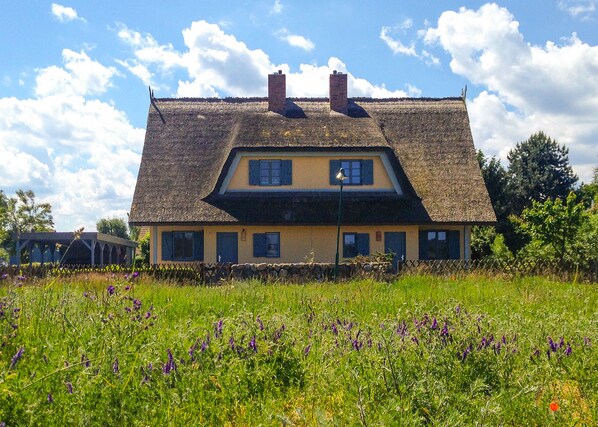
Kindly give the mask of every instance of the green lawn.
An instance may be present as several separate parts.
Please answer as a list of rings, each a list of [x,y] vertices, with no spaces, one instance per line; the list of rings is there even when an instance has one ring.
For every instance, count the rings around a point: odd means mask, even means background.
[[[598,288],[594,285],[553,282],[537,278],[510,281],[479,278],[460,279],[413,277],[390,283],[359,281],[339,284],[275,285],[248,282],[205,288],[154,283],[138,278],[128,283],[122,276],[21,283],[0,282],[0,421],[8,425],[400,425],[598,425]]]

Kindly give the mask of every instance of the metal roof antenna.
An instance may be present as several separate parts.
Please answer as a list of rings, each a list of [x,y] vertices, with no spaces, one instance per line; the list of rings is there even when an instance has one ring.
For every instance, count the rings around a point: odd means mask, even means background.
[[[464,103],[466,99],[467,89],[467,85],[465,85],[461,92],[461,97],[463,101]]]
[[[151,86],[148,86],[149,91],[149,95],[151,104],[155,109],[158,113],[163,124],[166,124],[166,122],[161,112],[156,103],[156,99],[154,96],[154,92],[151,88]]]

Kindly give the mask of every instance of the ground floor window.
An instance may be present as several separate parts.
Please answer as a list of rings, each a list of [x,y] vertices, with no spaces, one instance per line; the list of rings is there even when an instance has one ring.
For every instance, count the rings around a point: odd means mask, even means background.
[[[459,232],[457,231],[435,230],[420,231],[420,259],[425,260],[456,259],[460,259],[460,249]]]
[[[173,232],[162,232],[162,261],[203,261],[203,232],[187,231],[175,231]]]
[[[280,232],[268,232],[266,233],[257,233],[253,234],[254,257],[258,258],[259,257],[276,258],[280,257]]]
[[[343,233],[343,258],[350,258],[355,257],[359,255],[369,255],[369,233]]]

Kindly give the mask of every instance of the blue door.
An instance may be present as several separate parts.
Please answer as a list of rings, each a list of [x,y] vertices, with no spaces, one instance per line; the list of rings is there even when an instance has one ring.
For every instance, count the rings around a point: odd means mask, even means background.
[[[238,240],[236,232],[217,232],[217,248],[216,261],[219,263],[231,263],[235,264],[238,263]]]
[[[396,272],[397,269],[397,265],[399,261],[404,261],[406,258],[406,232],[385,232],[384,243],[385,247],[384,252],[387,253],[393,253],[393,267]]]

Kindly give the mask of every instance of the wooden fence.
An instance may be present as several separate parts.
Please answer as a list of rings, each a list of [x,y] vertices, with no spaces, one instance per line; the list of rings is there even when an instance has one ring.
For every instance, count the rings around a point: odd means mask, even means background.
[[[34,278],[61,277],[72,277],[94,273],[120,275],[124,278],[129,279],[139,276],[154,278],[158,280],[205,285],[215,284],[236,279],[255,278],[266,281],[295,282],[304,282],[314,280],[333,280],[333,264],[291,264],[276,264],[276,270],[297,271],[303,268],[316,273],[300,274],[271,274],[275,269],[272,265],[268,265],[267,275],[253,264],[232,265],[228,264],[194,263],[185,265],[175,264],[166,264],[146,266],[112,265],[102,267],[85,265],[59,265],[55,264],[11,266],[0,267],[0,283],[7,281],[25,281]],[[414,275],[429,275],[459,277],[472,274],[487,276],[501,276],[507,278],[530,276],[543,276],[559,280],[597,283],[598,279],[598,262],[592,263],[589,267],[583,268],[565,264],[540,260],[512,260],[508,261],[492,260],[442,260],[426,261],[412,260],[400,262],[394,270],[390,264],[350,263],[341,264],[339,279],[344,280],[359,277],[372,277],[382,280],[391,280],[399,276]]]

